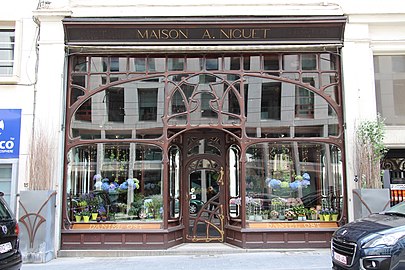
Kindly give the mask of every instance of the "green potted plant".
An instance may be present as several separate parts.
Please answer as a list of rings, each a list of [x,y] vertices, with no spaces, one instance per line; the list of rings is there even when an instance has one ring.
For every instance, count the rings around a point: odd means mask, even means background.
[[[293,206],[293,210],[296,214],[296,217],[297,215],[299,221],[305,221],[306,219],[306,213],[307,213],[306,209],[303,205],[299,205],[294,207]]]
[[[327,208],[323,209],[322,209],[320,214],[322,218],[321,217],[321,221],[323,218],[323,221],[330,221],[330,210]]]
[[[132,203],[130,208],[128,209],[127,209],[129,217],[130,216],[134,216],[139,218],[139,215],[144,205],[143,206],[144,199],[144,195],[140,193],[136,193],[134,196],[134,200]]]
[[[311,207],[308,211],[308,218],[312,220],[316,220],[317,218],[317,212],[315,208]]]
[[[85,222],[89,222],[90,217],[91,213],[90,212],[88,209],[89,208],[85,208],[81,213],[82,218],[83,216],[83,221]]]
[[[334,209],[331,209],[330,211],[330,215],[331,221],[337,221],[338,217],[338,211]]]
[[[263,210],[262,212],[262,216],[263,220],[268,220],[269,218],[270,211],[268,210]]]
[[[156,218],[160,217],[160,212],[162,205],[162,196],[160,195],[152,195],[151,197],[146,200],[145,201],[145,207],[146,207],[148,212],[151,216],[154,219],[158,219]]]
[[[75,210],[74,213],[75,220],[76,222],[80,222],[82,218],[81,212],[77,210]]]

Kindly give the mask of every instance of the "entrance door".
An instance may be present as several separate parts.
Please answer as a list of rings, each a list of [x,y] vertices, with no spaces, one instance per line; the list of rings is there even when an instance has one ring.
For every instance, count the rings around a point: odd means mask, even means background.
[[[225,195],[224,184],[225,174],[224,167],[225,162],[224,143],[224,135],[219,132],[217,133],[209,132],[188,133],[186,137],[186,151],[184,151],[186,158],[185,166],[183,170],[184,180],[184,190],[186,195],[183,203],[183,209],[189,209],[188,213],[184,213],[184,221],[187,228],[186,235],[186,239],[190,242],[209,242],[213,241],[220,242],[224,242],[224,205]]]

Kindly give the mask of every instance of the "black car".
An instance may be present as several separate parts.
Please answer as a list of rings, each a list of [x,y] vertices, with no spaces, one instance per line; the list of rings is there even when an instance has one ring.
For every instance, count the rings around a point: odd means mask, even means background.
[[[4,193],[0,192],[0,269],[15,270],[22,268],[22,256],[19,247],[19,237],[18,239],[19,229],[18,224],[15,218],[6,203],[3,197]]]
[[[405,202],[393,206],[387,211],[372,215],[349,223],[341,227],[333,234],[331,250],[332,257],[333,269],[339,269],[394,270],[401,270],[405,269]]]

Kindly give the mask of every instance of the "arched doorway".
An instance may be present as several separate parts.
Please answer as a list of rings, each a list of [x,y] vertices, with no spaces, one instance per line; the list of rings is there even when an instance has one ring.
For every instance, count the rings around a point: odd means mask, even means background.
[[[184,137],[185,141],[183,152],[183,165],[182,173],[183,177],[182,188],[185,195],[182,200],[184,212],[185,238],[187,242],[224,242],[225,203],[226,155],[225,136],[224,132],[210,129],[200,129],[197,131],[190,131],[186,133]]]

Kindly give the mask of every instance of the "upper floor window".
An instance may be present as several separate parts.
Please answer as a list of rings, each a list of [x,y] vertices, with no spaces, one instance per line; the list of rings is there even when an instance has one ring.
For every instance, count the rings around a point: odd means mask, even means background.
[[[19,78],[20,56],[20,46],[21,44],[20,37],[21,30],[20,23],[13,21],[0,21],[0,83],[16,83]]]
[[[15,34],[15,33],[14,29],[0,29],[0,76],[4,77],[5,76],[12,76],[13,72],[14,58]]]
[[[402,103],[405,99],[405,55],[385,55],[383,56],[374,56],[375,82],[377,106],[377,110],[385,120],[386,125],[405,125],[405,108]]]
[[[142,121],[156,121],[157,119],[157,103],[158,93],[157,89],[140,89],[139,87],[138,91],[139,105],[139,120]]]
[[[268,83],[263,83],[262,85],[261,108],[261,119],[271,119],[280,120],[281,114],[281,83],[279,82],[272,82]]]

